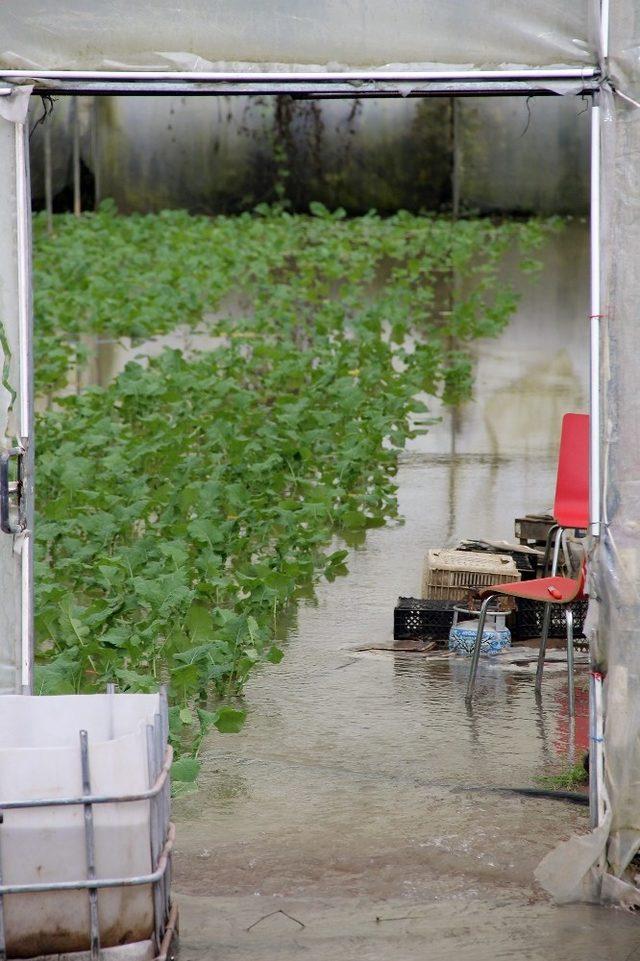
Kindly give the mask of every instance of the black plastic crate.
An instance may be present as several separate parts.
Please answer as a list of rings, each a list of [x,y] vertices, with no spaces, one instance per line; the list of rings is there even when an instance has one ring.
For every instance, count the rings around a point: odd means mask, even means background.
[[[545,604],[541,602],[525,599],[518,599],[516,612],[513,616],[512,634],[514,639],[521,640],[540,637],[542,630],[542,626]],[[551,609],[551,615],[549,631],[549,637],[560,638],[566,637],[566,628],[565,609],[564,605],[552,604]],[[588,600],[579,600],[571,604],[574,621],[574,637],[584,637],[583,628],[587,610]]]
[[[521,575],[521,580],[530,580],[536,578],[537,564],[537,558],[533,555],[523,552],[511,551],[507,551],[513,558],[515,562],[517,570]]]
[[[447,641],[454,616],[453,601],[430,599],[420,599],[409,597],[399,597],[397,605],[394,610],[394,640]]]

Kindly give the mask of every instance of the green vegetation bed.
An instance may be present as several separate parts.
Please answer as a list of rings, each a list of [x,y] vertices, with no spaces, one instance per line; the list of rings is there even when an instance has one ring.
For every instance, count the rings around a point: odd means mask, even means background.
[[[400,214],[384,220],[373,214],[352,220],[316,205],[310,217],[264,208],[249,216],[206,218],[179,212],[121,218],[108,203],[96,214],[57,217],[50,237],[41,216],[35,218],[36,389],[51,402],[37,423],[37,593],[38,685],[47,692],[91,690],[114,680],[122,689],[145,690],[170,682],[172,734],[195,754],[207,726],[236,731],[244,718],[236,700],[251,669],[262,661],[280,661],[273,635],[279,613],[319,577],[344,573],[347,550],[329,550],[336,532],[358,537],[397,514],[395,478],[398,451],[421,426],[427,408],[414,398],[422,391],[455,404],[470,395],[470,341],[499,333],[516,307],[515,292],[498,284],[499,264],[508,249],[518,246],[524,270],[536,268],[531,253],[542,244],[550,224],[451,220]],[[190,358],[170,349],[144,366],[133,361],[110,385],[61,396],[76,367],[82,364],[86,336],[148,338],[186,323],[196,327],[214,311],[210,326],[221,339],[219,348]],[[198,773],[194,757],[183,757],[174,773],[187,781]]]

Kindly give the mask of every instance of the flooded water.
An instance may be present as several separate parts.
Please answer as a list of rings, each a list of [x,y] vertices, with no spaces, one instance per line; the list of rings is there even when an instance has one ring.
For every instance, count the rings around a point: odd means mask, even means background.
[[[286,656],[281,665],[259,671],[246,688],[249,718],[241,735],[211,737],[206,745],[200,791],[175,802],[178,837],[173,888],[181,909],[182,961],[285,961],[291,959],[358,961],[457,961],[519,958],[606,961],[640,958],[640,927],[632,916],[588,906],[554,907],[532,881],[535,865],[558,840],[587,827],[586,809],[556,801],[494,793],[491,787],[535,785],[538,776],[566,767],[569,752],[564,671],[548,671],[541,705],[534,701],[532,672],[482,664],[474,710],[464,708],[467,660],[362,648],[391,645],[393,608],[398,595],[417,594],[424,551],[467,537],[513,538],[513,517],[552,505],[559,422],[564,411],[586,409],[586,230],[578,223],[553,242],[542,281],[525,286],[518,316],[499,340],[478,345],[476,401],[408,446],[398,475],[400,506],[405,522],[369,533],[365,546],[351,553],[349,577],[321,585],[314,601],[301,604],[285,644]],[[577,737],[586,727],[586,676],[579,677]]]
[[[315,600],[301,603],[283,645],[287,654],[280,666],[261,669],[246,687],[247,722],[241,735],[211,736],[205,746],[200,791],[174,802],[178,833],[173,889],[181,911],[181,961],[331,961],[488,961],[492,959],[640,960],[640,927],[633,916],[586,906],[555,908],[533,882],[533,869],[555,842],[587,826],[586,809],[556,801],[496,793],[494,788],[536,786],[538,777],[567,768],[576,744],[569,737],[564,666],[547,670],[541,705],[533,697],[533,669],[481,663],[473,711],[464,707],[467,660],[391,650],[396,597],[417,594],[426,549],[478,537],[513,539],[514,517],[551,508],[561,416],[567,411],[585,411],[587,402],[587,237],[585,225],[576,221],[550,243],[542,276],[522,280],[512,262],[505,270],[522,291],[518,314],[501,338],[476,345],[475,400],[454,414],[431,407],[440,422],[406,447],[398,475],[400,509],[405,522],[370,532],[364,546],[351,552],[348,577],[320,585]],[[216,346],[211,334],[182,329],[148,344],[98,342],[77,384],[109,382],[132,356],[155,354],[168,345],[187,352]],[[576,745],[586,744],[587,706],[585,671],[578,675]]]

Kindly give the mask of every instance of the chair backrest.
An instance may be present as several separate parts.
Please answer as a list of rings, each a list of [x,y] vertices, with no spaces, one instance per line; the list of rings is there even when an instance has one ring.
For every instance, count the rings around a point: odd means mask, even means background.
[[[589,524],[589,415],[570,413],[563,416],[554,507],[554,518],[561,526],[571,528],[587,528]]]

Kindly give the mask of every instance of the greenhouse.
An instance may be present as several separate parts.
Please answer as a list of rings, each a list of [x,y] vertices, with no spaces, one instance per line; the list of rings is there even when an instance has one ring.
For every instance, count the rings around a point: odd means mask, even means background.
[[[424,958],[506,957],[632,958],[640,940],[635,917],[640,830],[638,500],[636,271],[640,94],[636,5],[626,0],[387,4],[378,0],[160,5],[24,2],[0,8],[1,311],[3,368],[0,470],[0,707],[5,710],[0,835],[0,958],[167,959],[181,950],[188,958]]]

